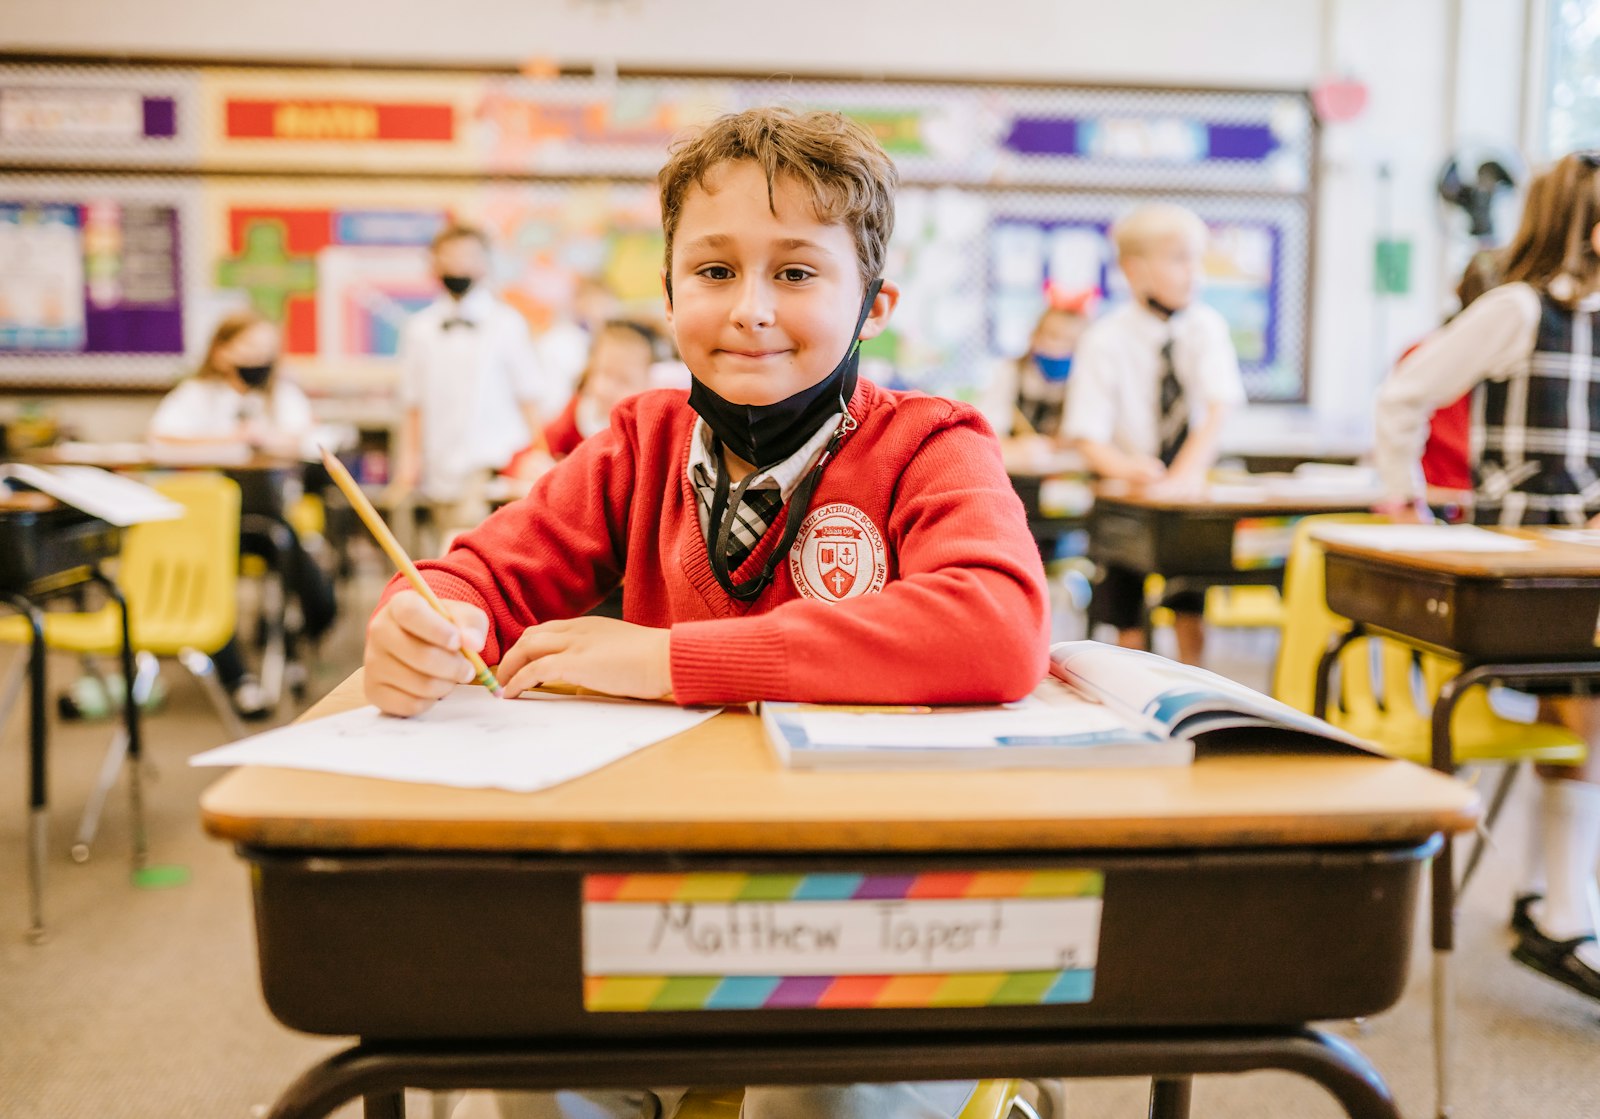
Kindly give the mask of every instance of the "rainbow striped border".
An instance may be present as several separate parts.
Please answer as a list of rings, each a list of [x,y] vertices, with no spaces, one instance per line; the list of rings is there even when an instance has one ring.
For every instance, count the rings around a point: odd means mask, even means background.
[[[780,874],[713,873],[585,875],[582,900],[587,904],[615,902],[916,900],[1098,897],[1103,895],[1104,879],[1102,871],[1083,869],[1016,870],[1012,871],[935,872],[901,875],[869,875],[848,873]]]
[[[1093,994],[1094,968],[1053,971],[880,975],[803,976],[585,976],[584,1009],[598,1013],[709,1010],[926,1008],[1059,1005],[1089,1002]],[[1054,869],[1019,871],[932,872],[904,875],[832,873],[786,875],[722,873],[587,875],[583,884],[584,904],[682,902],[1000,899],[1101,897],[1105,878],[1098,870]]]

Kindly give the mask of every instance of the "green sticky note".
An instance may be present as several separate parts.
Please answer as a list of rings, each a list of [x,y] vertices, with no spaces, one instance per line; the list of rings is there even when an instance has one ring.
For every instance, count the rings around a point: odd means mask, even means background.
[[[190,878],[190,870],[185,866],[169,864],[156,864],[137,869],[133,873],[133,884],[138,889],[168,889],[186,884]]]
[[[1374,291],[1379,294],[1407,294],[1410,289],[1410,275],[1411,243],[1407,240],[1380,239],[1376,242],[1374,264]]]

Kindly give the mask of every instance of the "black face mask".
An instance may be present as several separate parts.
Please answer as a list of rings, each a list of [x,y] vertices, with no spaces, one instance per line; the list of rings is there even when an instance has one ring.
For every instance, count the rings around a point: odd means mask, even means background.
[[[849,348],[843,358],[821,382],[774,403],[762,405],[736,404],[727,400],[696,378],[692,379],[688,402],[706,423],[721,444],[761,472],[789,458],[812,437],[827,416],[846,409],[857,385],[859,360],[859,335],[883,282],[874,279],[867,289]]]
[[[449,293],[458,298],[465,295],[475,282],[473,277],[469,276],[453,274],[440,275],[440,281]]]
[[[1179,312],[1180,308],[1171,308],[1152,296],[1147,296],[1145,302],[1148,308],[1159,317],[1165,320],[1170,319]]]
[[[257,389],[264,387],[270,378],[274,368],[275,363],[269,362],[261,365],[235,366],[235,373],[248,389]]]

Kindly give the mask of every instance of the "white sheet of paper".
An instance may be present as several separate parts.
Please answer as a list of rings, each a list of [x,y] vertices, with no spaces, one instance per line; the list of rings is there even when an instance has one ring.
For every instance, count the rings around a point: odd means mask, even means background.
[[[183,515],[184,507],[144,484],[93,466],[67,465],[46,468],[28,464],[10,464],[4,468],[10,476],[52,496],[57,500],[116,526],[125,527],[144,522],[178,519]]]
[[[1588,546],[1600,546],[1600,530],[1592,529],[1569,529],[1547,528],[1540,534],[1548,539],[1564,543]]]
[[[371,706],[270,731],[191,757],[191,766],[251,765],[312,770],[417,783],[529,792],[566,782],[603,767],[653,743],[689,729],[716,714],[718,710],[532,693],[516,700],[498,700],[482,687],[462,684],[426,713],[409,719],[386,716]]]
[[[1388,552],[1514,552],[1531,550],[1536,547],[1534,542],[1470,525],[1330,524],[1313,529],[1315,539]]]
[[[804,711],[792,716],[804,727],[810,740],[836,747],[934,749],[965,749],[993,745],[1002,737],[1049,738],[1125,729],[1124,722],[1104,707],[1059,689],[1062,694],[1050,704],[1031,699],[1005,707],[931,715],[821,711]]]

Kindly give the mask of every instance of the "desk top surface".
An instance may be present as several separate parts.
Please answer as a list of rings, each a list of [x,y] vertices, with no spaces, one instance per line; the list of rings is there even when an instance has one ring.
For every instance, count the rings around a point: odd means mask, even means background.
[[[1600,546],[1560,541],[1537,529],[1495,529],[1500,532],[1534,541],[1537,546],[1530,550],[1503,552],[1400,552],[1362,546],[1332,538],[1318,541],[1318,546],[1329,554],[1362,560],[1386,567],[1412,570],[1422,574],[1441,574],[1469,578],[1491,578],[1495,579],[1557,577],[1600,580]]]
[[[730,712],[576,781],[531,794],[446,788],[293,770],[245,767],[220,778],[201,798],[204,825],[215,837],[266,848],[488,850],[563,852],[680,851],[1030,851],[1096,848],[1239,847],[1403,841],[1470,828],[1479,816],[1478,796],[1466,785],[1416,765],[1363,755],[1205,757],[1191,766],[1146,769],[831,773],[797,773],[780,768],[768,749],[755,716]],[[331,714],[361,705],[359,672],[308,712],[307,718]]]
[[[101,444],[71,443],[28,451],[18,456],[18,460],[42,466],[94,466],[110,470],[169,470],[192,469],[254,472],[299,469],[303,460],[292,456],[269,454],[243,447],[187,446],[181,444],[117,443]]]

